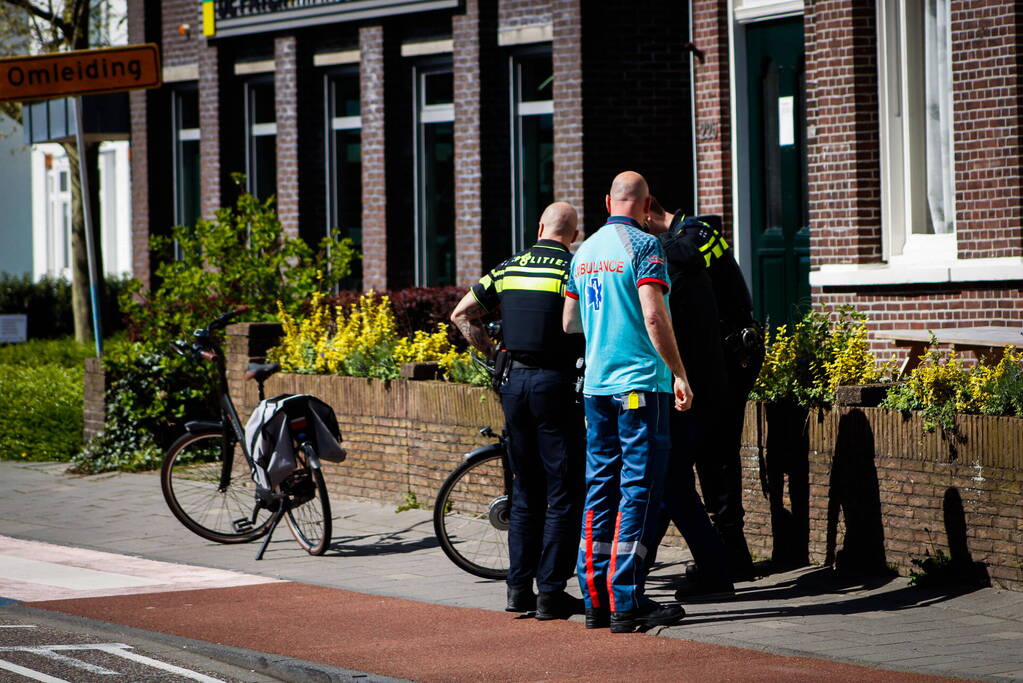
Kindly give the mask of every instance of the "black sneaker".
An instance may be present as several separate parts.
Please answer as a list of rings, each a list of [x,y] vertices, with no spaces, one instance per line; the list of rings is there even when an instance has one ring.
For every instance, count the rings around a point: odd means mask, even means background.
[[[536,611],[535,618],[539,620],[567,619],[572,615],[584,613],[584,601],[568,594],[563,590],[551,592],[540,592],[536,602]]]
[[[587,608],[585,611],[585,628],[590,629],[607,628],[610,624],[611,615],[609,610],[605,608]]]
[[[729,599],[735,596],[734,584],[729,581],[688,580],[675,591],[675,599],[680,602],[701,600],[706,601]]]
[[[533,592],[531,586],[526,586],[518,587],[507,585],[507,601],[505,611],[519,613],[526,613],[535,611],[536,607],[536,596]]]
[[[661,605],[651,600],[633,610],[621,611],[612,613],[610,617],[610,629],[612,633],[632,633],[638,628],[657,626],[670,626],[679,623],[686,614],[680,606],[674,605]]]

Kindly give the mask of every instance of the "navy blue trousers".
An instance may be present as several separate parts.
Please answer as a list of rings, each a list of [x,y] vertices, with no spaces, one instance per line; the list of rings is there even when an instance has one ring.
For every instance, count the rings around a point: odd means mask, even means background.
[[[545,592],[563,590],[574,571],[580,526],[584,475],[584,430],[581,407],[575,401],[574,379],[571,375],[553,370],[514,368],[500,391],[508,435],[509,462],[514,475],[508,540],[510,564],[507,582],[509,586],[524,587],[535,581],[538,591]]]

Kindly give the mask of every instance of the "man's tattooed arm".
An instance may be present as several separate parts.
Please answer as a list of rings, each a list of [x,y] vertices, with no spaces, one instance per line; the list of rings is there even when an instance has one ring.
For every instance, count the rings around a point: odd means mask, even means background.
[[[476,349],[482,353],[488,358],[492,357],[495,349],[492,341],[479,322],[479,318],[487,312],[476,300],[470,291],[461,300],[452,313],[450,318],[452,322],[467,341]]]

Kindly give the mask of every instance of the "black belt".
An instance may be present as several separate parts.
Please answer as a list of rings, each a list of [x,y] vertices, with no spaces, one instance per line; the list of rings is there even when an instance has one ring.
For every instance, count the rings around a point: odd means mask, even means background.
[[[539,366],[521,362],[513,359],[510,368],[513,370],[549,370],[559,372],[563,374],[571,374],[571,371],[563,367],[559,367]]]

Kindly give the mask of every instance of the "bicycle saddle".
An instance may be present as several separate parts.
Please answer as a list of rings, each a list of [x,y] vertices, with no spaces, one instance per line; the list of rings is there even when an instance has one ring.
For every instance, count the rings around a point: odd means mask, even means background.
[[[262,382],[280,370],[280,365],[276,363],[263,364],[255,363],[250,363],[245,374],[245,379],[250,380],[254,379],[258,382]]]

